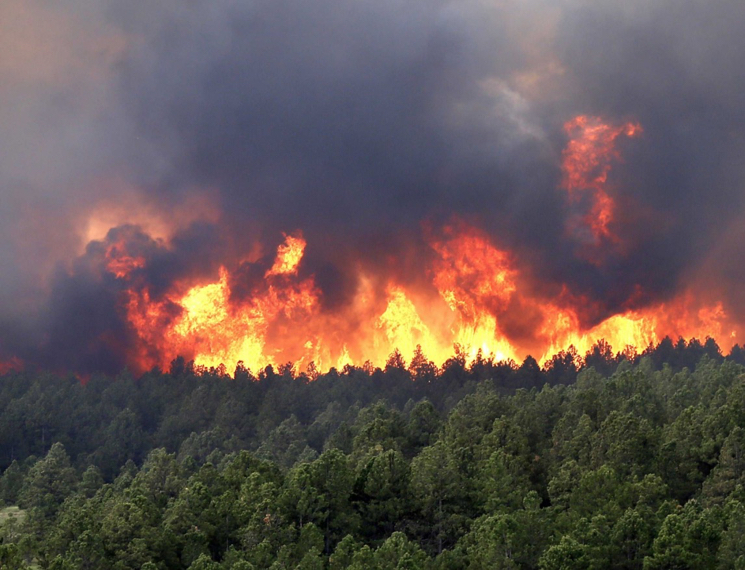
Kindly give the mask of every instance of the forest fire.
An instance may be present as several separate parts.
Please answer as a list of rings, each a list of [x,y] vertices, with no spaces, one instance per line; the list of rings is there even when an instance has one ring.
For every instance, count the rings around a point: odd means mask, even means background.
[[[0,207],[0,371],[21,367],[88,374],[167,369],[178,355],[206,367],[294,367],[298,371],[385,364],[396,349],[407,362],[415,352],[440,365],[457,354],[459,359],[545,360],[573,345],[580,357],[602,338],[620,353],[632,345],[638,352],[665,339],[714,337],[724,352],[742,341],[745,307],[740,285],[745,280],[742,87],[737,81],[742,51],[736,41],[721,43],[723,25],[738,39],[742,20],[736,10],[618,9],[614,3],[542,8],[519,2],[431,4],[415,8],[371,2],[354,3],[340,12],[336,3],[288,7],[279,19],[268,5],[192,3],[174,19],[167,8],[119,9],[94,0],[72,10],[36,0],[10,0],[5,9],[4,61],[0,63],[4,107],[10,109],[0,175],[3,197]],[[639,46],[657,46],[664,40],[672,44],[638,59]],[[710,22],[692,39],[690,21]]]
[[[0,0],[0,508],[0,568],[491,568],[731,568],[745,566],[745,159],[745,2],[555,1],[204,0],[152,2]]]
[[[456,216],[439,227],[427,222],[422,233],[426,250],[417,254],[427,262],[418,279],[407,278],[408,269],[390,274],[362,258],[343,268],[352,290],[343,303],[329,306],[313,271],[303,270],[308,244],[300,230],[285,235],[273,256],[257,261],[227,260],[219,266],[217,278],[183,276],[156,290],[147,275],[159,251],[161,256],[173,247],[167,238],[151,238],[137,226],[123,226],[99,242],[104,270],[121,286],[119,309],[132,333],[124,351],[127,364],[140,371],[167,366],[177,355],[194,361],[196,365],[232,370],[239,362],[256,371],[268,365],[292,364],[296,370],[325,370],[350,364],[383,366],[396,349],[407,360],[420,346],[425,356],[440,365],[453,355],[455,345],[469,361],[480,357],[519,362],[531,354],[541,362],[572,346],[580,356],[602,339],[619,351],[642,350],[666,336],[692,338],[716,337],[727,350],[737,335],[721,303],[706,304],[687,288],[663,301],[640,303],[632,296],[615,311],[604,310],[563,282],[550,288],[538,287],[532,272],[512,251],[499,247],[495,237]],[[615,143],[619,137],[636,137],[643,129],[633,122],[614,126],[595,117],[579,116],[564,124],[568,139],[562,155],[560,190],[566,191],[571,212],[565,229],[576,245],[575,257],[597,267],[610,255],[622,256],[623,228],[616,215],[615,186],[608,180],[612,165],[622,160]]]
[[[293,363],[299,371],[311,366],[320,370],[368,361],[382,367],[392,352],[398,350],[408,359],[420,344],[425,355],[441,365],[452,354],[455,343],[462,347],[469,360],[478,357],[520,361],[528,354],[535,354],[542,362],[571,345],[582,355],[601,338],[619,350],[642,349],[661,340],[666,335],[679,335],[689,338],[717,337],[727,343],[726,316],[721,306],[699,306],[692,295],[685,294],[663,304],[613,315],[590,327],[584,326],[567,295],[546,299],[519,289],[520,273],[511,265],[508,253],[498,249],[479,231],[462,223],[444,228],[441,240],[430,244],[436,255],[431,271],[433,288],[426,292],[406,289],[406,284],[390,283],[384,293],[384,304],[374,303],[365,274],[359,274],[357,292],[351,304],[337,312],[324,312],[314,279],[298,277],[297,271],[306,243],[298,234],[286,237],[269,272],[247,300],[233,300],[230,271],[222,266],[219,281],[191,287],[182,295],[170,294],[158,301],[151,301],[147,288],[128,292],[127,317],[138,336],[141,351],[131,356],[137,369],[164,366],[179,354],[194,360],[197,365],[216,367],[223,363],[229,371],[239,362],[255,370],[270,364]],[[513,341],[503,330],[502,321],[515,303],[538,314],[538,324],[527,340]],[[119,278],[123,265],[119,262],[111,267]]]
[[[114,241],[106,248],[107,271],[132,286],[124,292],[126,319],[136,333],[136,347],[127,354],[129,363],[140,370],[166,365],[179,354],[209,368],[224,364],[229,371],[240,362],[255,370],[270,364],[293,363],[298,370],[327,368],[367,362],[381,367],[396,349],[407,359],[420,345],[425,355],[439,365],[452,356],[454,344],[471,360],[477,357],[519,361],[531,354],[544,361],[572,345],[581,356],[602,338],[617,350],[641,350],[667,336],[716,337],[725,343],[734,341],[734,331],[720,302],[710,306],[698,303],[695,295],[687,290],[662,303],[634,306],[599,318],[584,317],[589,300],[573,294],[564,284],[555,295],[538,294],[513,254],[498,247],[488,234],[456,218],[449,224],[425,231],[429,249],[428,286],[415,285],[384,275],[371,275],[363,262],[353,271],[354,293],[345,305],[328,310],[314,276],[299,273],[307,244],[300,231],[284,237],[269,267],[242,295],[235,294],[234,286],[242,287],[241,270],[258,273],[248,261],[219,268],[219,280],[188,286],[176,281],[165,294],[153,299],[148,285],[132,277],[147,264],[142,256],[128,252],[126,241]],[[635,123],[612,126],[595,117],[579,116],[564,125],[569,139],[562,155],[562,185],[575,212],[568,228],[581,245],[579,254],[595,264],[622,242],[608,176],[613,163],[622,159],[614,143],[619,136],[635,137],[643,130]]]

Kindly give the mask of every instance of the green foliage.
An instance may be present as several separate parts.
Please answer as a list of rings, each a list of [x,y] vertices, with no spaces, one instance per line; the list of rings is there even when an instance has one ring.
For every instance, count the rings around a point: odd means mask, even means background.
[[[271,432],[265,441],[257,451],[258,456],[272,461],[285,468],[291,467],[298,459],[303,451],[307,446],[304,428],[300,424],[294,415],[284,421],[276,428]]]
[[[732,570],[745,568],[745,505],[737,500],[731,500],[724,506],[725,514],[725,527],[722,533],[720,546],[717,555],[717,566],[723,570]]]
[[[40,522],[48,522],[52,520],[63,500],[74,491],[77,476],[63,445],[59,442],[52,445],[46,456],[32,467],[25,479],[19,494],[19,504],[24,508],[28,509],[32,517]]]
[[[364,529],[365,534],[372,538],[384,538],[392,533],[413,507],[413,497],[411,491],[411,478],[409,464],[399,451],[388,450],[370,458],[359,471],[355,485],[356,494],[358,498],[356,502],[362,521],[367,522]]]
[[[721,511],[702,509],[697,501],[689,501],[684,507],[666,517],[653,543],[652,555],[644,559],[644,570],[651,570],[673,568],[713,568],[716,560],[716,552],[721,539],[722,523]]]
[[[745,568],[745,369],[701,344],[669,341],[635,361],[613,355],[602,342],[586,358],[594,366],[580,370],[581,357],[565,352],[540,369],[535,361],[497,364],[481,355],[470,363],[462,346],[440,371],[418,349],[407,368],[405,356],[394,352],[385,370],[350,366],[321,375],[316,369],[294,377],[291,366],[261,371],[257,377],[239,367],[235,380],[175,360],[170,374],[151,372],[136,381],[126,374],[115,380],[94,376],[86,386],[50,375],[9,375],[0,385],[0,498],[6,506],[0,514],[0,568],[99,569],[383,569],[567,568],[648,570],[664,568]],[[659,359],[663,353],[675,360],[670,366]]]
[[[209,555],[205,554],[201,554],[188,568],[190,570],[220,570],[221,566],[217,563],[213,561]]]
[[[458,467],[457,458],[443,441],[439,441],[432,446],[426,448],[412,461],[412,474],[411,478],[415,496],[419,503],[422,517],[422,528],[420,532],[425,540],[436,545],[438,553],[442,552],[444,546],[455,540],[462,524],[462,513],[467,491],[462,474]]]
[[[21,467],[18,462],[14,460],[8,467],[0,478],[0,505],[13,505],[18,502],[25,475]]]
[[[381,570],[393,569],[402,570],[418,570],[423,569],[427,559],[426,555],[418,544],[411,542],[402,532],[394,532],[375,552],[373,558],[373,564],[370,568],[375,568]]]
[[[7,570],[26,570],[28,567],[20,550],[17,545],[10,543],[12,544],[0,544],[0,568]]]
[[[570,536],[562,536],[558,544],[549,547],[539,560],[539,566],[540,570],[581,570],[590,568],[590,563],[587,558],[586,548]]]

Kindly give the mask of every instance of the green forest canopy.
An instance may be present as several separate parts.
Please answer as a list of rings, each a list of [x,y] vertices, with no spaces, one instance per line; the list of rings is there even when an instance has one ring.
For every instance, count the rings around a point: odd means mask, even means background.
[[[561,353],[541,369],[532,358],[519,365],[479,359],[467,366],[460,350],[440,370],[419,352],[408,365],[395,353],[384,369],[347,367],[324,374],[295,374],[291,365],[261,371],[257,376],[239,365],[233,379],[221,370],[197,369],[178,358],[167,374],[156,370],[135,379],[125,372],[115,378],[94,375],[84,386],[73,377],[40,372],[14,372],[0,378],[0,502],[0,567],[149,569],[344,568],[742,568],[745,560],[745,366],[738,346],[724,359],[714,341],[666,341],[638,356],[615,355],[601,342],[581,360],[571,352]]]

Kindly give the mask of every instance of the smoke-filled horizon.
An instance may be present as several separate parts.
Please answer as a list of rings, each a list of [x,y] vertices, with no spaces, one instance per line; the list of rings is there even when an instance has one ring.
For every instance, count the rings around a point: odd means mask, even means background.
[[[723,346],[744,342],[745,304],[740,290],[744,275],[745,74],[743,70],[745,7],[733,0],[706,3],[518,0],[404,1],[192,0],[126,5],[108,0],[5,0],[0,7],[0,96],[3,130],[0,157],[0,360],[87,372],[163,364],[179,350],[188,356],[257,358],[254,365],[284,358],[322,360],[326,366],[377,358],[399,343],[420,344],[438,354],[454,341],[475,343],[497,357],[521,357],[591,341],[582,334],[611,336],[634,319],[636,341],[659,335],[717,334]],[[201,328],[185,299],[191,289],[211,285],[237,321],[211,315],[233,337],[253,327],[244,344],[208,348],[216,329]],[[288,238],[297,239],[298,257],[286,270],[271,273]],[[285,341],[310,350],[302,355],[279,347]],[[323,328],[335,330],[336,340],[321,339]]]

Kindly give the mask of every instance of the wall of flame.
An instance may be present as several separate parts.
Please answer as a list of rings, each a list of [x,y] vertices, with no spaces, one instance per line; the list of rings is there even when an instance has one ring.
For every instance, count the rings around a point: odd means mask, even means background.
[[[662,303],[630,308],[589,322],[584,318],[586,305],[592,303],[564,286],[552,297],[536,291],[510,251],[501,248],[483,231],[456,217],[448,223],[425,231],[431,255],[423,275],[426,285],[410,285],[386,274],[370,275],[362,258],[352,270],[355,291],[343,306],[328,310],[313,276],[299,273],[308,244],[300,231],[285,235],[269,266],[241,299],[231,289],[239,280],[237,268],[220,265],[217,279],[190,286],[177,282],[155,299],[149,287],[134,278],[149,262],[131,252],[127,241],[109,241],[105,250],[106,271],[122,282],[134,285],[122,291],[122,308],[136,337],[127,354],[128,363],[139,371],[167,364],[179,355],[193,360],[198,366],[234,368],[239,362],[253,370],[290,363],[299,371],[311,368],[320,370],[367,362],[382,367],[396,349],[408,359],[419,348],[438,365],[453,355],[457,343],[470,360],[481,357],[520,362],[530,354],[543,363],[560,351],[573,347],[581,356],[602,339],[619,351],[642,350],[661,341],[665,336],[703,339],[713,336],[728,350],[737,339],[737,326],[730,322],[721,302],[702,303],[692,290],[684,290]],[[565,230],[576,239],[577,255],[598,266],[624,253],[624,227],[615,220],[616,206],[609,174],[614,163],[622,160],[614,142],[619,137],[638,137],[644,132],[638,123],[611,125],[597,117],[577,116],[564,125],[569,139],[562,155],[562,182],[557,191],[566,193],[567,207],[573,210]]]

